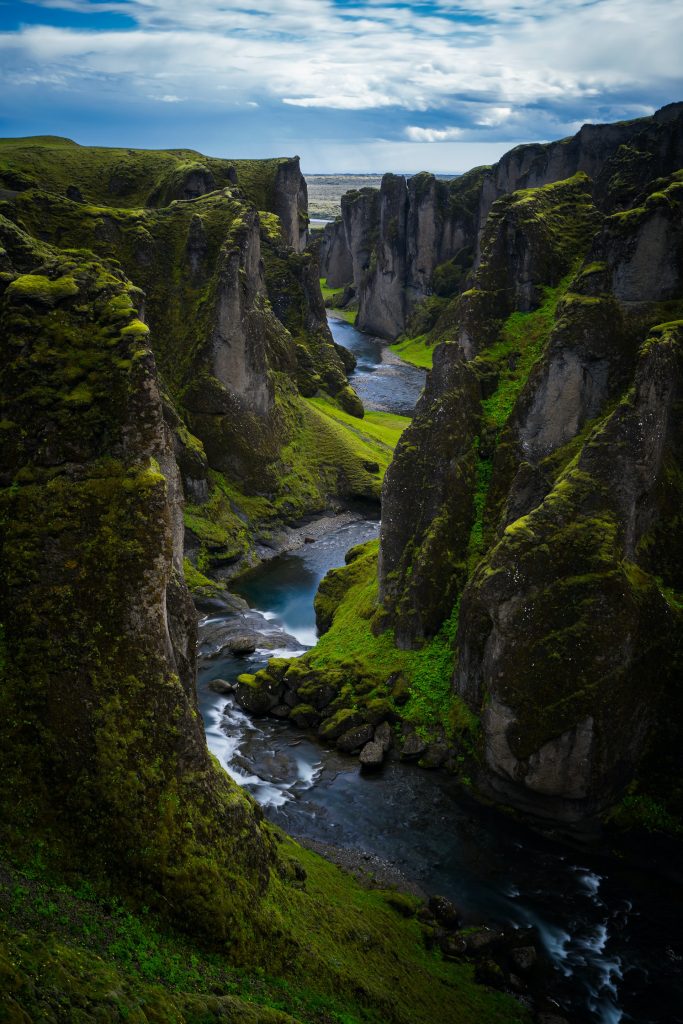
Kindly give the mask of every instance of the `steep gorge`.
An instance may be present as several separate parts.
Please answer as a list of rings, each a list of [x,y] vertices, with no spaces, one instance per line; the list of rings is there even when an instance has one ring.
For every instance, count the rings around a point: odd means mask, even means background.
[[[2,326],[2,774],[3,846],[14,865],[46,860],[58,881],[82,874],[227,955],[224,963],[254,972],[245,996],[234,976],[214,995],[169,994],[178,1020],[420,1021],[516,1021],[529,1017],[523,1005],[473,983],[471,964],[426,950],[440,930],[408,902],[369,894],[273,829],[208,755],[199,724],[194,687],[195,619],[187,587],[212,595],[303,518],[360,498],[378,501],[381,472],[353,428],[364,412],[345,375],[352,362],[328,334],[314,255],[306,247],[305,188],[295,161],[214,161],[193,153],[87,150],[61,139],[10,140],[0,148],[0,283]],[[381,542],[356,548],[324,579],[315,603],[322,641],[305,657],[241,677],[237,696],[254,714],[282,710],[343,750],[355,751],[388,729],[402,754],[451,771],[482,795],[546,820],[572,824],[616,811],[616,821],[677,831],[680,814],[681,452],[681,333],[683,261],[681,104],[635,123],[584,128],[572,141],[516,149],[492,169],[478,169],[448,184],[423,174],[345,197],[342,224],[326,231],[324,277],[357,293],[359,326],[393,338],[418,326],[435,364],[423,396],[384,480]],[[25,964],[12,979],[15,1018],[51,988],[31,989],[20,940],[3,932],[7,962]],[[146,1019],[175,1019],[158,995],[146,994]],[[59,982],[76,1001],[77,979]],[[286,976],[287,991],[267,986]]]
[[[575,823],[609,813],[624,822],[647,822],[675,830],[681,814],[677,731],[680,669],[680,359],[683,270],[682,180],[683,107],[675,103],[649,118],[614,126],[585,126],[572,140],[515,149],[494,167],[446,182],[386,177],[378,194],[351,193],[342,204],[342,221],[328,229],[328,239],[362,239],[355,262],[361,327],[382,304],[397,312],[395,324],[371,321],[370,326],[396,335],[409,316],[431,325],[426,337],[435,363],[413,421],[402,437],[385,480],[379,554],[368,549],[323,582],[320,593],[321,622],[331,633],[294,670],[293,686],[309,667],[306,687],[339,667],[347,682],[333,708],[366,706],[370,722],[379,700],[402,721],[404,745],[464,773],[481,793],[536,816]],[[414,306],[417,196],[440,196],[452,205],[468,194],[466,237],[472,266],[454,280],[452,296],[438,296],[443,265],[436,264],[425,301]],[[451,216],[429,199],[431,213],[449,238],[455,238]],[[444,255],[430,234],[431,267]],[[345,639],[357,621],[364,643]]]
[[[429,1021],[447,1004],[461,1020],[525,1020],[527,1014],[506,996],[476,986],[467,964],[448,964],[428,951],[415,907],[364,888],[266,823],[256,803],[234,784],[207,751],[195,691],[196,619],[187,584],[214,591],[216,577],[254,559],[256,545],[304,514],[318,512],[356,495],[376,500],[379,476],[353,431],[320,412],[320,403],[352,421],[363,409],[347,384],[343,361],[331,340],[305,242],[305,191],[295,162],[204,162],[182,153],[88,150],[60,139],[9,140],[0,147],[0,284],[2,421],[0,647],[0,1017],[18,1022],[53,1015],[80,1020],[314,1022],[350,1020]]]

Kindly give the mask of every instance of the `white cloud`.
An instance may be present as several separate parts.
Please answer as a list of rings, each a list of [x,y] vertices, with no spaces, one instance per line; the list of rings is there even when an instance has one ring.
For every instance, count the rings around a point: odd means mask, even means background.
[[[182,102],[182,97],[177,96],[173,94],[166,94],[160,97],[159,96],[160,101],[168,103],[175,103]]]
[[[462,136],[462,129],[455,127],[450,127],[442,129],[437,129],[425,128],[414,126],[410,126],[405,128],[405,136],[410,140],[414,142],[428,142],[428,143],[452,141],[457,139]]]
[[[510,119],[513,113],[512,107],[508,106],[491,107],[480,116],[476,123],[481,126],[486,127],[496,127],[503,124]]]
[[[324,0],[206,0],[134,0],[93,3],[88,0],[40,0],[45,8],[126,13],[138,23],[134,31],[85,31],[34,25],[0,35],[0,61],[8,74],[73,82],[74,77],[116,82],[132,95],[157,95],[162,76],[167,97],[191,97],[196,104],[244,105],[257,97],[262,108],[273,103],[312,110],[369,111],[395,107],[413,113],[429,111],[447,125],[441,128],[396,125],[409,141],[447,141],[482,128],[523,138],[542,129],[548,136],[564,132],[577,115],[606,120],[613,116],[636,116],[624,97],[640,95],[640,105],[652,95],[674,98],[681,90],[681,21],[677,5],[666,0],[510,0],[438,0],[435,5],[396,6],[387,0],[359,0],[355,7],[343,7]],[[462,10],[490,20],[483,24],[450,20]],[[612,106],[624,107],[623,113],[612,115]],[[463,127],[448,127],[449,117]]]

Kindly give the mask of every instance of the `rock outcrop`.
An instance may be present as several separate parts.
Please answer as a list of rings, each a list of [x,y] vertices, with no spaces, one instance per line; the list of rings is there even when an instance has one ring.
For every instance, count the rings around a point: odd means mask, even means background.
[[[228,573],[256,559],[257,538],[277,526],[356,496],[379,500],[379,483],[357,454],[352,431],[348,443],[306,399],[322,395],[354,416],[362,416],[362,405],[348,383],[346,354],[334,344],[327,324],[313,253],[302,250],[307,236],[306,186],[296,158],[265,161],[220,161],[178,151],[154,154],[95,150],[74,146],[29,145],[12,144],[3,179],[25,184],[3,203],[7,217],[58,248],[88,248],[102,258],[118,260],[129,279],[144,291],[144,316],[151,329],[156,361],[163,379],[166,420],[171,427],[189,509],[186,513],[188,557],[213,572]],[[77,188],[82,201],[67,198],[66,191]],[[118,183],[116,194],[109,191],[112,178]]]
[[[526,188],[495,200],[488,213],[472,287],[451,304],[446,343],[437,349],[427,389],[386,477],[379,567],[380,601],[376,628],[392,627],[399,648],[426,645],[454,614],[458,626],[453,655],[453,689],[480,719],[478,782],[481,789],[532,814],[572,821],[606,811],[636,776],[645,791],[675,802],[674,788],[662,780],[680,746],[669,718],[680,668],[681,550],[676,507],[680,494],[683,277],[683,172],[672,166],[681,157],[681,105],[641,122],[583,130],[573,141],[516,150],[501,161],[492,179],[501,190],[523,178]],[[627,144],[638,152],[639,166],[667,166],[669,176],[647,183],[631,178],[621,197],[636,197],[638,205],[605,213],[617,200],[613,169]],[[531,188],[528,183],[579,169],[571,178]]]
[[[161,904],[194,928],[243,948],[245,913],[264,891],[275,853],[249,800],[216,768],[206,748],[195,692],[195,614],[183,576],[182,485],[163,408],[148,328],[139,318],[142,295],[115,266],[81,253],[65,256],[0,217],[3,345],[2,582],[0,605],[3,656],[1,786],[3,841],[50,843],[56,862],[74,859],[122,880],[129,890]],[[210,881],[207,889],[196,888],[197,874]]]
[[[298,156],[288,160],[280,160],[275,176],[273,186],[273,211],[280,219],[285,240],[296,252],[301,252],[306,248],[308,240],[308,198],[306,181],[301,173]]]
[[[673,174],[683,163],[681,135],[682,104],[670,104],[651,117],[610,125],[585,125],[574,137],[547,144],[522,145],[507,153],[494,167],[477,169],[451,181],[438,180],[424,172],[406,180],[387,174],[379,190],[367,189],[349,193],[342,199],[342,220],[326,229],[321,249],[321,272],[333,287],[350,286],[359,299],[358,327],[391,339],[411,330],[411,313],[430,296],[449,298],[468,287],[468,274],[479,266],[482,240],[492,206],[499,198],[521,189],[536,188],[568,179],[581,172],[591,179],[592,197],[598,208],[609,212],[623,208],[633,208],[644,196],[647,182]]]

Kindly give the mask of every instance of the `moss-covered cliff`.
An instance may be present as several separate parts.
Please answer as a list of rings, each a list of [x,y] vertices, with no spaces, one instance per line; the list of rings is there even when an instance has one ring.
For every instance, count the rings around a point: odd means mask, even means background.
[[[418,353],[421,366],[435,343],[444,338],[444,328],[432,329],[449,300],[471,285],[471,275],[480,264],[482,240],[493,203],[518,190],[564,181],[579,173],[590,177],[592,198],[599,208],[610,212],[637,206],[647,194],[648,182],[671,175],[683,162],[680,126],[681,104],[673,103],[647,117],[611,125],[585,125],[575,136],[552,143],[517,146],[491,167],[477,168],[447,182],[424,172],[407,179],[387,174],[379,190],[366,189],[343,196],[341,220],[326,228],[321,247],[321,272],[331,286],[346,289],[347,301],[353,294],[359,303],[357,322],[360,328],[390,339],[419,339]]]
[[[366,467],[377,461],[359,453],[353,430],[330,432],[329,420],[304,399],[322,395],[353,417],[363,417],[362,405],[347,383],[348,356],[334,345],[326,321],[314,255],[302,249],[306,240],[306,193],[296,160],[246,161],[204,160],[202,178],[198,154],[84,148],[65,140],[29,139],[0,141],[0,205],[5,216],[30,235],[64,250],[86,250],[116,263],[145,295],[140,312],[149,329],[162,382],[165,416],[171,428],[188,508],[187,555],[202,571],[223,576],[254,560],[257,542],[271,543],[286,523],[354,498],[379,500],[380,479]]]
[[[668,717],[679,674],[678,524],[672,496],[680,466],[680,315],[683,308],[683,233],[679,171],[650,183],[643,205],[604,216],[591,203],[592,186],[586,175],[502,197],[491,209],[482,238],[479,266],[471,287],[440,322],[450,343],[438,349],[429,385],[412,426],[403,437],[386,480],[380,562],[380,602],[400,644],[417,647],[436,634],[457,603],[458,626],[453,655],[453,687],[481,720],[479,784],[502,800],[536,813],[573,819],[606,810],[651,757],[669,763],[676,747]],[[680,813],[677,786],[652,770],[649,793]],[[651,544],[654,535],[672,538],[670,552]],[[669,122],[672,141],[679,138],[680,122]],[[419,495],[416,505],[406,514],[408,494]]]

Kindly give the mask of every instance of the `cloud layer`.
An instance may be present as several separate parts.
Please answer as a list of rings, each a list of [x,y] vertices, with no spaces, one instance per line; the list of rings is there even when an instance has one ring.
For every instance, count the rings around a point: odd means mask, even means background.
[[[410,143],[426,155],[426,146],[439,142],[439,151],[457,142],[501,143],[566,134],[585,121],[638,116],[681,96],[681,21],[676,5],[667,0],[499,0],[426,0],[410,3],[381,0],[277,0],[130,0],[42,0],[4,5],[6,29],[0,33],[0,58],[4,70],[7,134],[16,134],[16,100],[30,125],[40,109],[73,115],[77,125],[98,107],[106,121],[117,98],[122,109],[135,106],[134,121],[149,107],[172,108],[177,126],[196,124],[212,114],[232,123],[242,145],[249,143],[238,113],[249,109],[251,129],[307,143],[340,138],[357,147],[377,143]]]

